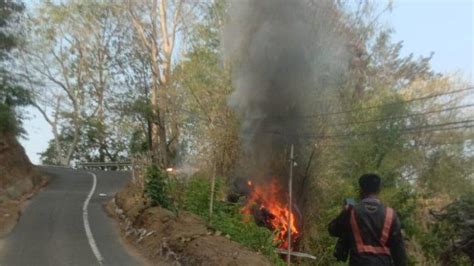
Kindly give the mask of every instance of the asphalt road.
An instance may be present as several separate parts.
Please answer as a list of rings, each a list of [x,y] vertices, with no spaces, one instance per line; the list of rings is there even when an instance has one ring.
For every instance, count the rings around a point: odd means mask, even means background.
[[[0,266],[18,265],[25,266],[33,265],[37,266],[72,265],[141,265],[141,261],[128,251],[121,242],[116,222],[105,213],[103,205],[113,194],[126,184],[130,177],[128,173],[122,172],[92,172],[96,177],[89,172],[62,168],[44,168],[48,173],[52,174],[49,185],[35,196],[23,211],[19,222],[10,234],[5,238],[0,240]],[[107,196],[99,195],[104,192]],[[95,183],[95,191],[92,191]]]

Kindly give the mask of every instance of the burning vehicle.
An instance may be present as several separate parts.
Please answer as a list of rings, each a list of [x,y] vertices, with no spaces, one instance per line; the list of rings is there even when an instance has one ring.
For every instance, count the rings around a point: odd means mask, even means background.
[[[288,234],[290,234],[291,244],[292,249],[296,248],[301,234],[302,220],[302,216],[294,202],[290,211],[287,193],[283,190],[276,178],[272,178],[269,184],[263,184],[255,183],[249,180],[247,184],[251,190],[247,196],[242,212],[253,216],[257,224],[266,227],[274,232],[274,242],[277,243],[278,247],[284,249],[288,249]]]
[[[243,197],[241,213],[246,214],[247,222],[255,222],[257,225],[265,227],[274,232],[274,243],[281,249],[288,249],[288,234],[290,232],[291,250],[297,250],[299,241],[302,234],[301,229],[303,225],[303,217],[296,204],[292,203],[291,209],[288,203],[288,193],[280,183],[276,177],[271,177],[264,181],[241,180],[239,184],[233,186],[238,190],[231,194],[228,200],[235,202],[239,197]]]

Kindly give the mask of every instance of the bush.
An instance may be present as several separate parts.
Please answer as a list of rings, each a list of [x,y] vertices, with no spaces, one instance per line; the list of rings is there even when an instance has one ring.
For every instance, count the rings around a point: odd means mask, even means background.
[[[211,185],[208,179],[198,176],[192,176],[186,185],[185,189],[185,193],[183,203],[183,208],[188,211],[192,212],[208,219],[208,216]],[[216,181],[215,191],[220,191],[220,181]]]
[[[276,247],[273,241],[274,236],[271,231],[264,227],[257,226],[252,217],[245,217],[241,214],[240,209],[241,206],[229,203],[221,202],[216,202],[212,219],[211,224],[214,228],[230,236],[231,239],[255,251],[260,252],[272,260],[274,264],[284,263],[275,252]]]
[[[0,134],[8,133],[12,132],[16,134],[18,130],[17,127],[17,122],[15,118],[15,114],[14,113],[10,107],[4,104],[0,103]]]
[[[159,205],[164,208],[168,209],[172,209],[172,203],[169,197],[169,193],[168,178],[167,174],[155,165],[150,165],[147,169],[145,176],[146,180],[145,187],[145,192],[151,201],[151,204],[154,206]]]
[[[438,239],[438,245],[426,246],[432,248],[432,252],[438,255],[443,265],[472,265],[474,262],[474,245],[472,239],[474,239],[474,193],[471,192],[464,195],[450,204],[444,207],[440,213],[432,213],[436,220],[430,231],[430,233]]]

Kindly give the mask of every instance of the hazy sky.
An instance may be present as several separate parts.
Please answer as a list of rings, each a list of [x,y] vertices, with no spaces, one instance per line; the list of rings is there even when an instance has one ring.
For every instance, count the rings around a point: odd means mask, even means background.
[[[395,0],[394,10],[384,18],[395,30],[393,37],[394,41],[404,40],[403,54],[413,53],[415,56],[428,55],[432,52],[436,53],[431,62],[435,71],[444,72],[459,72],[468,80],[474,83],[474,44],[473,40],[474,32],[474,0]],[[24,121],[24,126],[28,134],[27,139],[20,140],[33,163],[39,164],[39,153],[45,150],[48,142],[52,137],[50,128],[38,112],[28,107],[25,111],[30,119]]]
[[[395,0],[394,9],[393,13],[388,15],[386,20],[395,28],[394,40],[403,40],[404,44],[403,52],[408,53],[412,52],[416,55],[428,55],[432,51],[435,53],[432,61],[432,66],[436,71],[447,72],[452,72],[459,71],[464,72],[465,78],[474,83],[474,44],[473,40],[474,32],[474,0]]]

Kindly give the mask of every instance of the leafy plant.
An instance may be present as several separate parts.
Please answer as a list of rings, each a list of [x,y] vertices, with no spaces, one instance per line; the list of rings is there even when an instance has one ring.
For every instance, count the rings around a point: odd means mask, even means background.
[[[18,46],[19,39],[19,35],[12,31],[12,24],[16,23],[16,17],[23,11],[24,6],[13,1],[2,1],[0,4],[0,8],[2,16],[0,18],[0,134],[8,133],[12,133],[16,135],[23,133],[21,126],[21,115],[15,112],[15,107],[28,105],[30,102],[30,96],[28,91],[18,85],[19,82],[15,74],[10,72],[11,65],[9,65],[10,59],[10,51],[14,49]]]
[[[168,195],[168,184],[167,180],[168,178],[166,172],[162,171],[157,165],[152,165],[147,168],[146,175],[145,192],[150,199],[153,206],[159,205],[167,209],[172,209],[172,203]]]
[[[442,212],[438,213],[431,213],[437,221],[432,229],[432,231],[439,239],[438,243],[445,243],[438,246],[437,249],[440,253],[440,261],[445,265],[465,265],[459,263],[464,262],[468,266],[468,262],[457,255],[463,254],[470,258],[470,264],[474,263],[474,222],[474,193],[471,192],[462,196],[462,197],[443,208]]]

